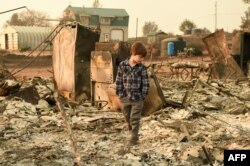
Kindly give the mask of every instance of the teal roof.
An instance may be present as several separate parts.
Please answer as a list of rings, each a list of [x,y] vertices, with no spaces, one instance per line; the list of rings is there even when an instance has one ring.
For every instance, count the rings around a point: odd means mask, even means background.
[[[84,13],[83,8],[81,7],[73,7],[69,5],[65,10],[70,10],[75,14],[80,14]]]
[[[76,14],[81,15],[96,15],[106,17],[124,17],[129,16],[125,9],[119,9],[103,8],[95,8],[79,7],[75,7],[69,6],[66,8],[72,11]]]

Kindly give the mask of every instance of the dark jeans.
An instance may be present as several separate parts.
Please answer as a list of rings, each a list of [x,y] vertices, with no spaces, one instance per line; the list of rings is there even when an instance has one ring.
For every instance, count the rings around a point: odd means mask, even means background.
[[[121,99],[121,103],[122,111],[124,115],[126,121],[128,124],[130,130],[131,128],[131,140],[133,141],[137,141],[139,138],[138,133],[139,135],[139,130],[140,124],[141,114],[143,106],[143,100],[137,101],[136,102],[130,101],[127,99]]]

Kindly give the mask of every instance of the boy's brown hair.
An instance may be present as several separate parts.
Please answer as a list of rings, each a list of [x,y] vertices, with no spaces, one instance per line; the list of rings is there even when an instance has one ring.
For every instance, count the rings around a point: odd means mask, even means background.
[[[129,52],[133,55],[141,55],[142,57],[146,57],[147,53],[147,51],[144,45],[140,42],[136,42],[131,46],[131,51]]]

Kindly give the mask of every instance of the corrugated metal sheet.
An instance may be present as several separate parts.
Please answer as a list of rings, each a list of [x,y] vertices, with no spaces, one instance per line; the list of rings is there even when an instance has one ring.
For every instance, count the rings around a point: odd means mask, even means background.
[[[52,29],[48,27],[44,27],[28,26],[9,26],[3,31],[2,36],[3,34],[5,39],[7,36],[7,39],[3,40],[6,42],[2,44],[5,46],[3,47],[2,48],[6,49],[17,50],[21,50],[26,48],[30,48],[31,50],[35,48],[51,33]],[[46,50],[51,50],[52,48],[47,47]],[[37,50],[41,50],[44,48],[42,45],[42,47]],[[8,46],[8,48],[6,48],[6,43]]]

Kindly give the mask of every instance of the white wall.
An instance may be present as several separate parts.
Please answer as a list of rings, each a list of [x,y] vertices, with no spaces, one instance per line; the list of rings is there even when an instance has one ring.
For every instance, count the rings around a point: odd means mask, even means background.
[[[0,36],[0,49],[5,49],[5,41],[4,34],[1,33]]]

